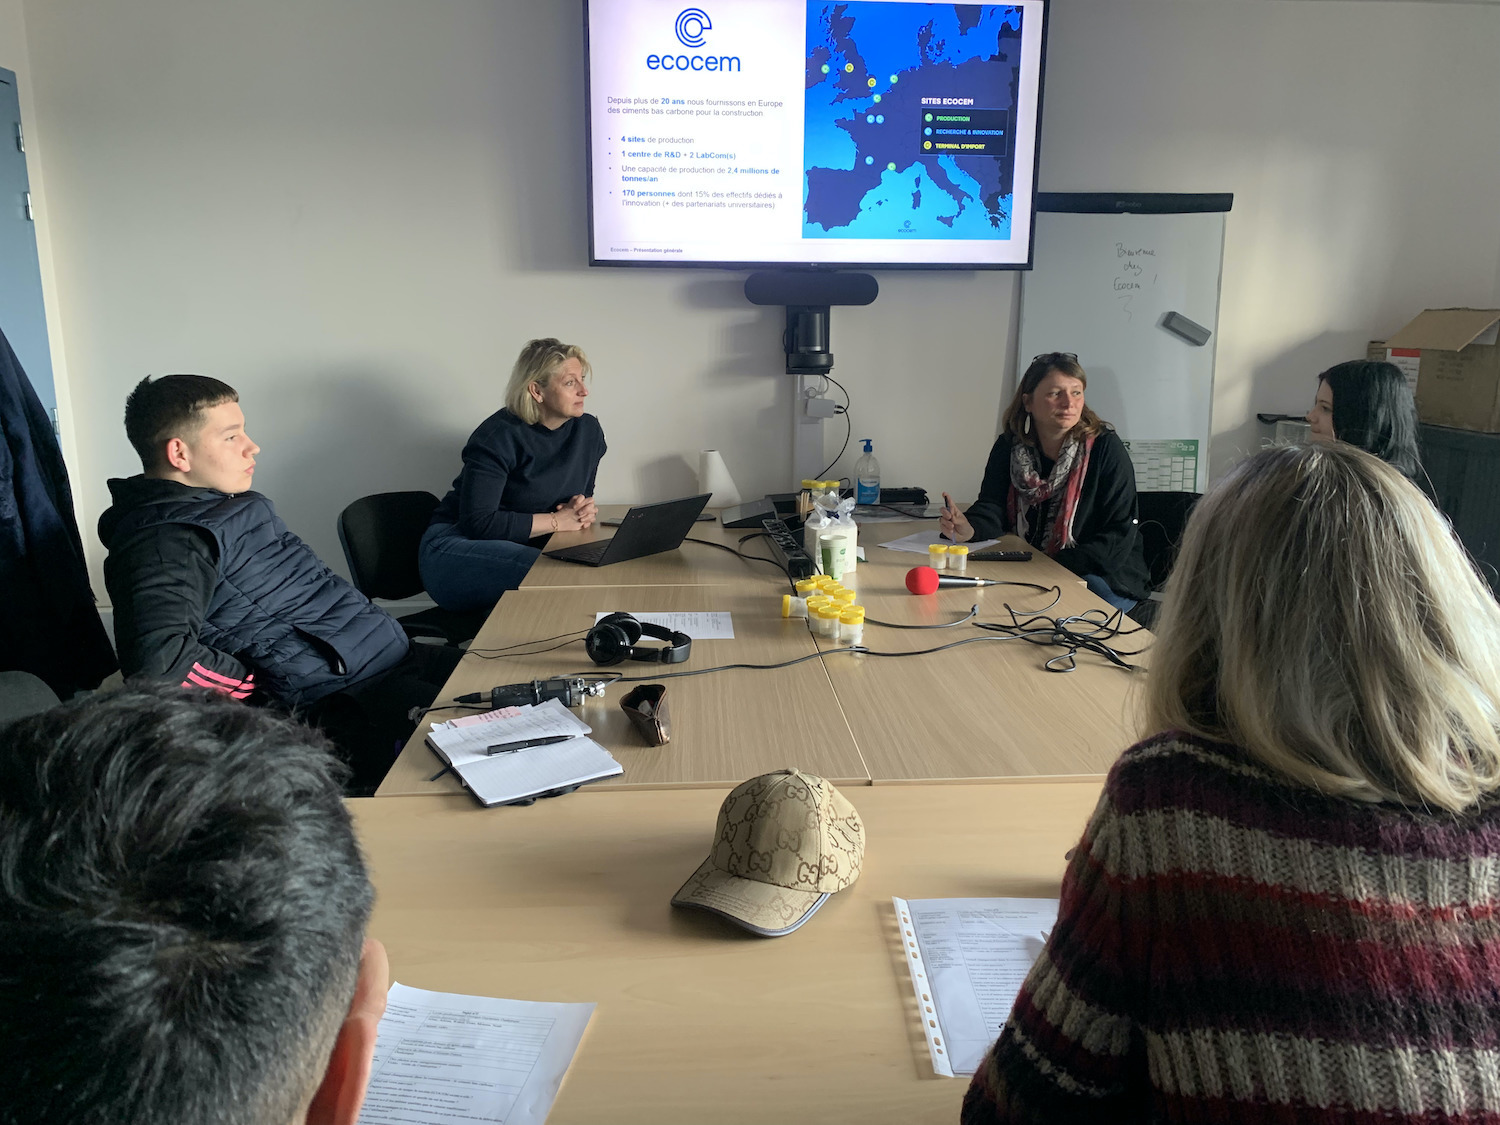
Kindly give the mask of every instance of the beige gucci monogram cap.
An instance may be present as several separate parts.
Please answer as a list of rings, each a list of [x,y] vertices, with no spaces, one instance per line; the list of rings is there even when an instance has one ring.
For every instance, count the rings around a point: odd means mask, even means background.
[[[671,899],[675,905],[712,911],[762,936],[784,936],[801,926],[832,893],[852,885],[860,874],[864,845],[864,828],[855,808],[826,780],[794,769],[760,775],[737,786],[722,803],[710,856]]]

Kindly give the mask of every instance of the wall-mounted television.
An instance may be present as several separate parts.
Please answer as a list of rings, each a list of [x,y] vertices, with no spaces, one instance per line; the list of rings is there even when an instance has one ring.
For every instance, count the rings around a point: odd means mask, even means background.
[[[692,0],[643,0],[585,0],[590,264],[717,267],[1024,268],[1030,266],[1047,0],[978,5],[893,0]]]

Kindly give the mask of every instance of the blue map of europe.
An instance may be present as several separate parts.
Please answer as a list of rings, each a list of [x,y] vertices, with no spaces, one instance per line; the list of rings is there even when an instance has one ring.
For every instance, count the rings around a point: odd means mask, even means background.
[[[1020,66],[1022,12],[1020,7],[853,1],[808,5],[804,153],[804,237],[815,238],[1009,239],[1014,155],[1011,139]]]

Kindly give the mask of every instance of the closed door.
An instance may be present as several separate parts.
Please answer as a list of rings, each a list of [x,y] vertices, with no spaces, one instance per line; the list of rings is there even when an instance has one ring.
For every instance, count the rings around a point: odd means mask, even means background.
[[[54,425],[57,429],[57,405],[45,319],[39,262],[27,173],[24,134],[22,130],[15,74],[0,68],[0,206],[0,329],[4,332]]]

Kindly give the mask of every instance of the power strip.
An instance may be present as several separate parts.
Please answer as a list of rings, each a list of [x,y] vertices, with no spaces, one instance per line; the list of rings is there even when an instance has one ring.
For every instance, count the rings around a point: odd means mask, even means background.
[[[806,552],[802,543],[783,521],[775,518],[765,518],[762,524],[773,546],[777,559],[794,580],[812,576],[817,570],[812,559]]]
[[[929,498],[925,488],[909,487],[881,487],[879,493],[881,504],[890,504],[915,505],[926,506],[929,502]]]

